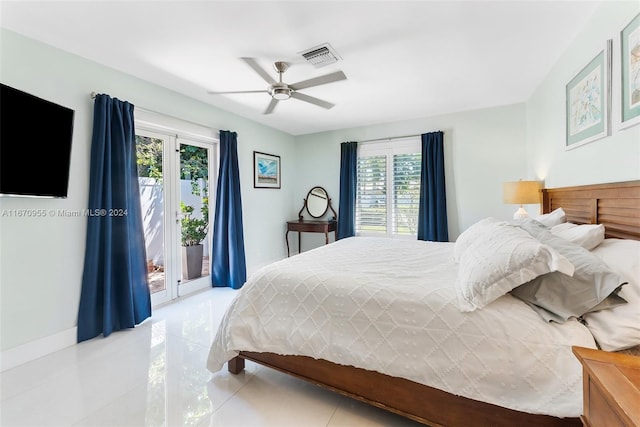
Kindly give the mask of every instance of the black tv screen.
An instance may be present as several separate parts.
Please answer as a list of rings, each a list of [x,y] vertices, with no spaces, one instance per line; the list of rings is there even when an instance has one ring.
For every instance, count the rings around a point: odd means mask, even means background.
[[[74,110],[37,97],[0,83],[0,194],[4,195],[67,198],[73,128]]]

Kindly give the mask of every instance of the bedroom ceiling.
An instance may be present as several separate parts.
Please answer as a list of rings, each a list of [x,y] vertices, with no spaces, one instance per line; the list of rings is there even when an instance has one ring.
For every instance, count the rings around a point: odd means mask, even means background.
[[[106,65],[294,135],[422,117],[526,101],[592,14],[599,2],[569,1],[475,1],[139,1],[1,1],[0,24],[5,28]],[[271,64],[277,60],[291,63],[283,81],[291,83],[341,70],[347,75],[347,80],[307,89],[301,92],[337,104],[333,109],[327,110],[293,99],[280,102],[273,115],[262,115],[271,98],[266,94],[209,95],[207,91],[224,91],[266,89],[266,82],[242,61],[240,57],[251,57],[277,78]],[[343,59],[322,68],[315,68],[298,53],[328,41]]]

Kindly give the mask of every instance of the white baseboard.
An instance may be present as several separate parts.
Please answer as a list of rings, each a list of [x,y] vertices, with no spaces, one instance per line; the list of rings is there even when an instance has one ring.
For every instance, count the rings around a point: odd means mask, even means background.
[[[77,340],[77,327],[75,327],[56,334],[39,339],[2,352],[0,355],[0,372],[14,368],[18,366],[70,346],[76,344]]]

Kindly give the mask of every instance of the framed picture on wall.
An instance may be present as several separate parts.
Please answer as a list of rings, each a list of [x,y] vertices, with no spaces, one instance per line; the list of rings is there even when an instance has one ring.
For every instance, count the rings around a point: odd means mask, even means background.
[[[640,14],[637,14],[631,21],[621,32],[621,86],[622,94],[621,117],[622,127],[632,126],[640,123]]]
[[[611,68],[612,40],[608,40],[603,49],[584,66],[571,80],[566,86],[565,92],[566,100],[566,149],[571,149],[610,135],[611,87]]]
[[[281,188],[281,171],[280,156],[254,151],[254,188]]]

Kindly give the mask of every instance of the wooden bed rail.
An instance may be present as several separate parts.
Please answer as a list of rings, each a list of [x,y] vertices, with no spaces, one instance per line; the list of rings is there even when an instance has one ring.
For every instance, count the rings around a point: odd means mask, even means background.
[[[243,352],[227,363],[230,373],[240,373],[244,367],[244,358],[338,393],[403,416],[432,427],[444,426],[451,427],[483,426],[502,427],[526,426],[531,427],[578,427],[582,425],[579,418],[558,418],[550,416],[525,413],[452,394],[405,379],[390,376],[376,372],[303,356],[285,356],[272,353]]]

